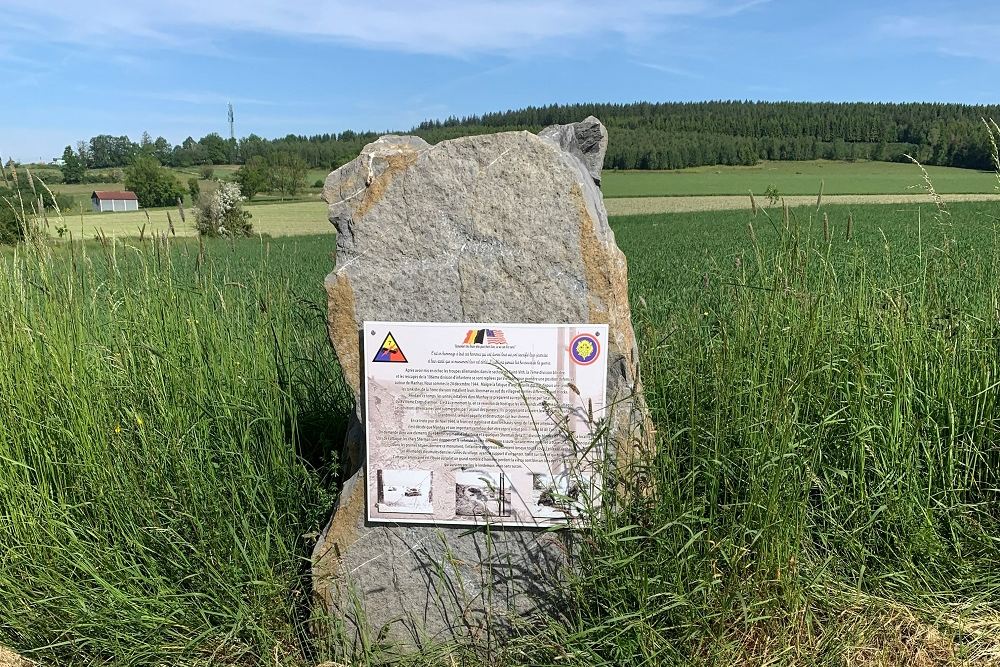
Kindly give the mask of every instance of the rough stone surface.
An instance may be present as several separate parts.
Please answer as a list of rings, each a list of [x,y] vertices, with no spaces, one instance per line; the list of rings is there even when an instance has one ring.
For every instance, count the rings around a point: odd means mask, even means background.
[[[570,153],[579,159],[585,166],[596,184],[600,184],[603,164],[608,144],[608,135],[602,123],[596,117],[590,116],[580,122],[564,125],[552,125],[545,128],[539,133],[540,137],[553,141],[565,151]]]
[[[462,527],[368,524],[365,519],[361,383],[360,330],[364,320],[462,322],[585,322],[609,324],[609,404],[617,403],[611,436],[620,455],[648,437],[648,420],[638,387],[635,341],[628,302],[626,260],[616,244],[597,185],[607,134],[596,118],[579,124],[546,128],[546,139],[523,131],[454,139],[432,146],[415,137],[386,136],[366,146],[359,157],[329,175],[323,192],[338,232],[335,270],[327,277],[329,336],[358,403],[357,422],[349,431],[343,460],[348,477],[333,515],[313,553],[314,588],[333,617],[344,619],[348,632],[408,646],[486,634],[534,611],[556,617],[561,609],[560,592],[568,561],[565,534],[521,529],[472,530]]]
[[[0,645],[0,667],[32,667],[37,664],[22,657],[16,653]]]

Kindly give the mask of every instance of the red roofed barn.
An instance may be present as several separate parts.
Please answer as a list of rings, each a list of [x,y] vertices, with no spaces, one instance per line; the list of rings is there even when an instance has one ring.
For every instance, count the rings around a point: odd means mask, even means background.
[[[139,203],[135,193],[128,191],[94,191],[92,194],[92,203],[94,212],[106,212],[135,211],[139,209]]]

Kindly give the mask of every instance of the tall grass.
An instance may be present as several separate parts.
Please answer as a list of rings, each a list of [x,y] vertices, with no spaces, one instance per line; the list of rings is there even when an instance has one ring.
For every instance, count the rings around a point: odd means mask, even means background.
[[[1000,659],[1000,415],[997,407],[1000,377],[1000,242],[990,208],[961,205],[945,223],[930,216],[918,230],[918,210],[894,211],[889,207],[833,208],[820,217],[801,208],[771,225],[743,214],[631,218],[618,220],[615,232],[631,263],[634,314],[641,343],[646,394],[658,429],[659,453],[640,470],[622,471],[622,480],[642,480],[647,492],[631,494],[626,505],[609,503],[581,564],[576,627],[550,627],[545,642],[536,637],[516,649],[518,660],[535,664],[618,665],[673,664],[997,664]],[[853,224],[851,242],[828,229]]]
[[[533,623],[523,634],[484,653],[447,650],[411,658],[412,663],[595,665],[712,664],[996,664],[1000,659],[1000,511],[1000,419],[996,412],[1000,377],[1000,244],[992,205],[953,205],[946,219],[926,210],[885,206],[771,209],[615,219],[616,237],[630,259],[632,299],[646,390],[659,438],[656,457],[615,475],[643,492],[607,499],[594,531],[586,533],[565,622]],[[329,269],[329,236],[293,241],[168,241],[24,246],[0,253],[0,571],[0,642],[55,664],[315,664],[324,654],[325,637],[306,637],[308,534],[321,527],[331,503],[333,458],[349,408],[325,335],[321,276]],[[354,664],[382,664],[390,658],[373,645]]]
[[[169,243],[162,239],[154,243],[22,247],[0,254],[0,549],[0,641],[54,664],[285,664],[302,656],[295,618],[306,610],[306,528],[318,525],[330,499],[324,482],[348,407],[325,336],[321,287],[299,273],[303,262],[320,265],[324,246],[262,242],[234,245]]]

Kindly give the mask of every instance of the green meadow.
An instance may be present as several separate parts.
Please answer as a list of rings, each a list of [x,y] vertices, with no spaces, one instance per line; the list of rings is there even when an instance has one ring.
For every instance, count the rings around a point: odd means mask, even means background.
[[[932,206],[833,206],[618,217],[611,224],[629,261],[631,297],[646,394],[656,429],[656,454],[612,475],[630,494],[607,502],[584,541],[564,618],[531,625],[502,646],[430,646],[408,664],[676,665],[992,665],[1000,659],[1000,420],[997,402],[1000,382],[1000,246],[996,204],[954,204],[942,215]],[[323,277],[330,269],[335,236],[324,234],[229,241],[146,237],[0,248],[0,599],[0,642],[48,665],[248,665],[385,664],[401,659],[377,640],[355,655],[343,655],[333,629],[310,612],[308,554],[336,496],[337,450],[351,406],[326,337]]]
[[[889,203],[904,195],[917,197],[925,193],[921,171],[912,164],[876,162],[842,162],[818,160],[795,162],[764,162],[752,167],[713,166],[667,171],[604,171],[602,187],[610,214],[621,215],[738,208],[749,207],[748,193],[752,191],[763,205],[767,202],[768,189],[795,204],[803,204],[802,197],[857,195],[872,203]],[[175,234],[186,236],[194,234],[193,225],[182,221],[176,208],[146,209],[136,212],[95,214],[90,211],[90,194],[94,189],[121,190],[124,183],[80,184],[70,185],[55,183],[52,190],[74,199],[71,210],[64,211],[65,236],[71,232],[76,239],[103,235],[119,237],[168,232],[172,221]],[[325,178],[326,171],[313,169],[306,174],[306,188],[293,197],[283,198],[274,194],[258,194],[248,205],[255,231],[271,236],[331,233],[319,189],[311,186]],[[959,199],[987,195],[1000,196],[1000,181],[995,173],[948,167],[926,167],[937,192]],[[173,170],[181,182],[196,176],[202,193],[212,192],[219,179],[231,179],[238,168],[234,165],[216,165],[212,179],[202,179],[198,166]],[[52,171],[42,171],[42,177],[58,178]],[[193,216],[193,209],[188,201],[185,216]],[[739,200],[725,199],[737,195]]]
[[[750,190],[760,197],[772,185],[780,195],[817,195],[821,183],[825,194],[901,194],[922,192],[920,173],[913,164],[867,161],[850,162],[819,160],[806,161],[765,161],[753,166],[709,166],[666,171],[605,171],[602,178],[602,187],[605,197],[639,197],[705,195],[745,195]],[[996,173],[949,167],[927,166],[927,170],[938,193],[946,194],[995,193],[1000,183]]]

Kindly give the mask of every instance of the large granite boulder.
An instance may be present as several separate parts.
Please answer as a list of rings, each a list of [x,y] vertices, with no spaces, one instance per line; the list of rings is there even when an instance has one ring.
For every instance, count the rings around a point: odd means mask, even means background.
[[[649,424],[639,386],[636,347],[628,300],[626,263],[609,226],[598,183],[608,134],[601,123],[592,117],[583,123],[546,128],[542,136],[519,131],[462,138],[431,145],[414,136],[385,136],[365,147],[358,158],[329,174],[323,191],[337,235],[336,269],[327,277],[329,334],[348,383],[357,398],[357,421],[348,434],[343,461],[347,478],[334,513],[313,553],[314,588],[333,617],[344,621],[348,636],[412,646],[501,631],[534,612],[557,616],[565,607],[560,595],[569,562],[568,532],[367,523],[364,492],[360,336],[363,320],[464,322],[605,323],[609,325],[608,403],[615,406],[611,436],[619,456],[632,451],[649,436]]]
[[[35,663],[24,658],[12,651],[0,645],[0,667],[33,667]]]
[[[553,141],[559,145],[562,149],[576,157],[583,163],[594,182],[599,185],[608,143],[608,135],[602,123],[596,117],[590,116],[580,122],[564,125],[552,125],[545,128],[539,133],[540,137]]]

